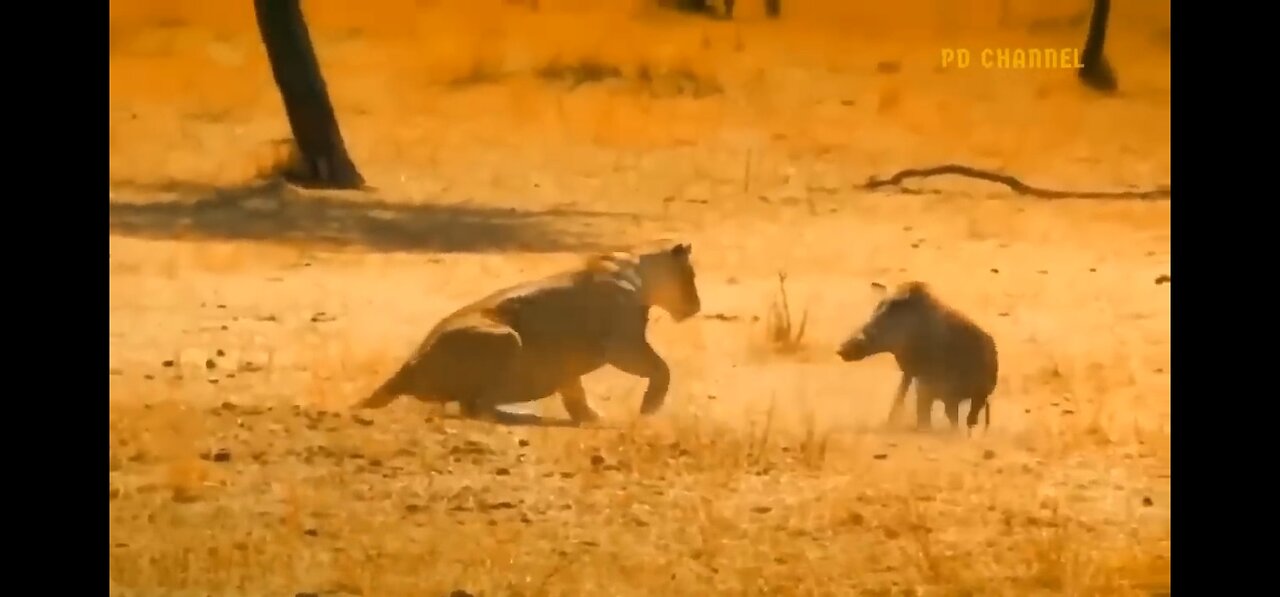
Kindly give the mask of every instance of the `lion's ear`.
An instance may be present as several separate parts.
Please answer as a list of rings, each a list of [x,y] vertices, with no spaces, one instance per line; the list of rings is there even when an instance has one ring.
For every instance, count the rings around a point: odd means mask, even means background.
[[[679,257],[688,257],[691,253],[691,244],[685,243],[678,243],[672,250],[672,254]]]

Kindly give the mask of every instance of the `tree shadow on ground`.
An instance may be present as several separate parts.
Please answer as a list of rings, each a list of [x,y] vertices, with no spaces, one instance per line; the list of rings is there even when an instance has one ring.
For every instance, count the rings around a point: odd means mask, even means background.
[[[141,238],[191,240],[237,240],[302,243],[390,252],[567,252],[599,250],[614,243],[605,243],[607,230],[618,230],[618,218],[636,218],[632,214],[559,209],[524,211],[519,209],[462,205],[389,203],[362,192],[324,194],[299,191],[277,181],[233,187],[224,187],[178,182],[153,185],[114,185],[109,211],[110,233]],[[121,202],[116,195],[146,197],[138,202]]]

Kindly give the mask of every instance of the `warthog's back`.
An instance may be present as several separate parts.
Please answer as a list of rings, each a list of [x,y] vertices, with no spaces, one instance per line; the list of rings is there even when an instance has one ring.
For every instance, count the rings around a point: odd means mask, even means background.
[[[994,339],[978,325],[959,311],[938,304],[935,325],[929,326],[927,333],[916,339],[905,353],[898,358],[900,367],[905,371],[911,371],[935,387],[945,388],[956,395],[989,397],[996,385],[998,374],[998,354]]]

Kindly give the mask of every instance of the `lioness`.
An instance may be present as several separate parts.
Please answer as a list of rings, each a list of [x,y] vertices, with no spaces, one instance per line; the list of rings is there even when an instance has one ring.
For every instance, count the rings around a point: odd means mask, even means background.
[[[663,403],[670,383],[669,366],[646,339],[649,308],[657,305],[679,322],[698,314],[701,307],[688,243],[662,242],[657,249],[591,255],[582,266],[535,281],[503,289],[463,307],[442,319],[429,333],[406,363],[388,380],[357,406],[380,409],[404,393],[429,402],[458,402],[465,416],[501,420],[504,414],[496,406],[534,401],[558,392],[571,419],[579,423],[597,420],[599,415],[588,405],[580,377],[607,365],[649,380],[640,410],[645,416],[657,412]]]

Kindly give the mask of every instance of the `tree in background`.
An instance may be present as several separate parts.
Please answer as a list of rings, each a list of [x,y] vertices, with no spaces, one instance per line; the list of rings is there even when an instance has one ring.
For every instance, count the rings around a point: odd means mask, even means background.
[[[674,0],[674,7],[678,10],[695,13],[713,14],[714,12],[709,0]],[[775,19],[780,16],[781,8],[781,0],[764,0],[765,13],[767,17]],[[736,0],[724,0],[724,18],[732,19]],[[660,5],[672,5],[672,0],[659,0]]]
[[[1085,85],[1097,90],[1107,92],[1114,91],[1117,87],[1117,78],[1104,53],[1105,39],[1109,16],[1110,0],[1094,0],[1086,39],[1081,58],[1081,67],[1078,72],[1079,77]]]
[[[326,188],[360,188],[365,182],[347,152],[298,0],[254,0],[254,7],[258,26],[267,54],[274,80],[282,98],[298,155],[294,171],[284,174],[289,181],[299,185]]]

